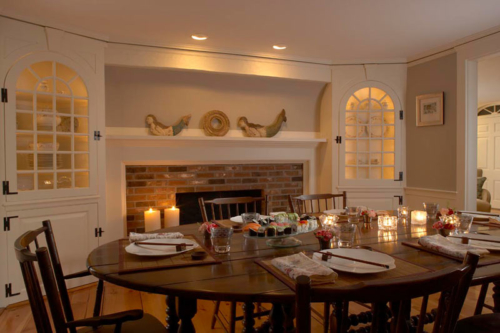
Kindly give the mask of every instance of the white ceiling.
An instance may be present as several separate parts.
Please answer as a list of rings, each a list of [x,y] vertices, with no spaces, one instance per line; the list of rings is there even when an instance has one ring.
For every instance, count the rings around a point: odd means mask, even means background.
[[[46,0],[42,1],[22,0],[2,0],[0,6],[1,14],[114,41],[122,42],[205,49],[237,53],[254,54],[287,58],[299,58],[325,62],[388,61],[404,60],[470,35],[499,25],[500,0],[372,0],[245,0],[142,0]],[[189,37],[194,33],[201,33],[210,36],[206,42],[196,42]],[[272,50],[272,45],[279,43],[289,45],[285,51]]]
[[[478,62],[478,106],[482,106],[486,104],[495,103],[500,102],[500,55],[485,59]]]

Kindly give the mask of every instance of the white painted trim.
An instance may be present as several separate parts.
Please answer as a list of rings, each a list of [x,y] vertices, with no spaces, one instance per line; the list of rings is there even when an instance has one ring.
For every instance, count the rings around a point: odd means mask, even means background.
[[[98,202],[101,197],[100,195],[92,195],[88,196],[70,197],[53,199],[43,200],[24,201],[14,202],[5,202],[3,205],[7,211],[17,210],[25,208],[25,209],[42,208],[53,206],[61,206],[61,202],[65,205],[69,205],[82,204],[93,203]]]
[[[455,49],[450,49],[434,54],[421,58],[417,58],[418,60],[409,61],[408,63],[408,67],[411,67],[437,59],[443,57],[447,56],[456,52]]]
[[[437,202],[442,207],[449,207],[455,209],[459,209],[457,205],[457,192],[453,191],[438,190],[434,189],[412,188],[404,188],[404,203],[412,209],[423,209],[423,202]]]
[[[404,187],[405,194],[409,195],[430,196],[436,196],[455,199],[457,192],[455,191],[450,191],[434,189],[420,188],[410,187],[406,187],[405,189]]]
[[[330,66],[326,65],[262,58],[252,58],[243,56],[212,53],[205,53],[187,50],[175,50],[153,47],[110,44],[105,51],[105,64],[109,65],[164,69],[195,70],[231,74],[252,75],[281,78],[325,82],[331,82]]]

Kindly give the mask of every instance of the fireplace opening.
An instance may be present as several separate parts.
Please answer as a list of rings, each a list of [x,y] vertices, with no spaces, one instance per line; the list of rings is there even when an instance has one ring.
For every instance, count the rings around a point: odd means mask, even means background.
[[[218,191],[202,192],[180,193],[176,193],[176,205],[180,210],[180,225],[194,223],[203,221],[198,200],[201,196],[205,200],[210,200],[218,198],[241,197],[263,197],[263,190],[232,190],[230,191]],[[227,210],[223,208],[223,215],[225,219],[230,218],[227,215]],[[257,212],[261,212],[261,202],[257,202]],[[207,212],[210,219],[212,215],[207,204]],[[243,205],[241,205],[240,212],[244,211]]]

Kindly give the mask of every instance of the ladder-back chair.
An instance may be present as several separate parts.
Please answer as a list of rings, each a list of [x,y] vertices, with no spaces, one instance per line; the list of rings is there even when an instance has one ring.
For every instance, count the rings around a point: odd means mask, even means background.
[[[346,192],[344,191],[339,194],[320,194],[304,195],[293,197],[290,194],[288,199],[290,208],[291,211],[300,215],[305,214],[321,213],[326,210],[333,209],[344,209],[347,205],[347,201]]]
[[[203,222],[207,222],[213,220],[229,219],[231,217],[237,216],[243,213],[256,212],[264,215],[268,215],[268,196],[263,197],[245,197],[223,198],[218,198],[211,200],[205,200],[201,196],[199,199],[199,203],[202,216]],[[260,203],[260,211],[258,211],[258,203]],[[207,213],[207,205],[209,209]]]

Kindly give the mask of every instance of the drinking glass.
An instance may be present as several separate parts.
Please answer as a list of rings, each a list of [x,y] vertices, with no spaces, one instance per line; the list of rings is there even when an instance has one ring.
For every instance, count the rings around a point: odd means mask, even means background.
[[[463,234],[464,233],[468,233],[472,224],[473,218],[473,216],[465,214],[462,214],[457,216],[456,228],[456,232],[459,233]]]
[[[345,210],[346,208],[346,212],[348,216],[349,217],[357,217],[358,215],[358,207],[346,207]]]
[[[260,214],[255,212],[248,212],[250,213],[245,213],[241,214],[243,223],[245,224],[253,222],[255,219],[255,221],[259,221],[260,219]]]
[[[215,252],[224,254],[229,252],[230,250],[231,239],[233,232],[233,228],[225,228],[219,227],[211,229],[211,238],[212,246]]]
[[[348,222],[349,223],[339,223],[337,224],[338,228],[338,247],[341,248],[349,248],[353,246],[356,229],[356,225]]]
[[[424,209],[425,209],[427,213],[428,219],[436,219],[436,216],[439,210],[439,204],[437,203],[423,203]]]

